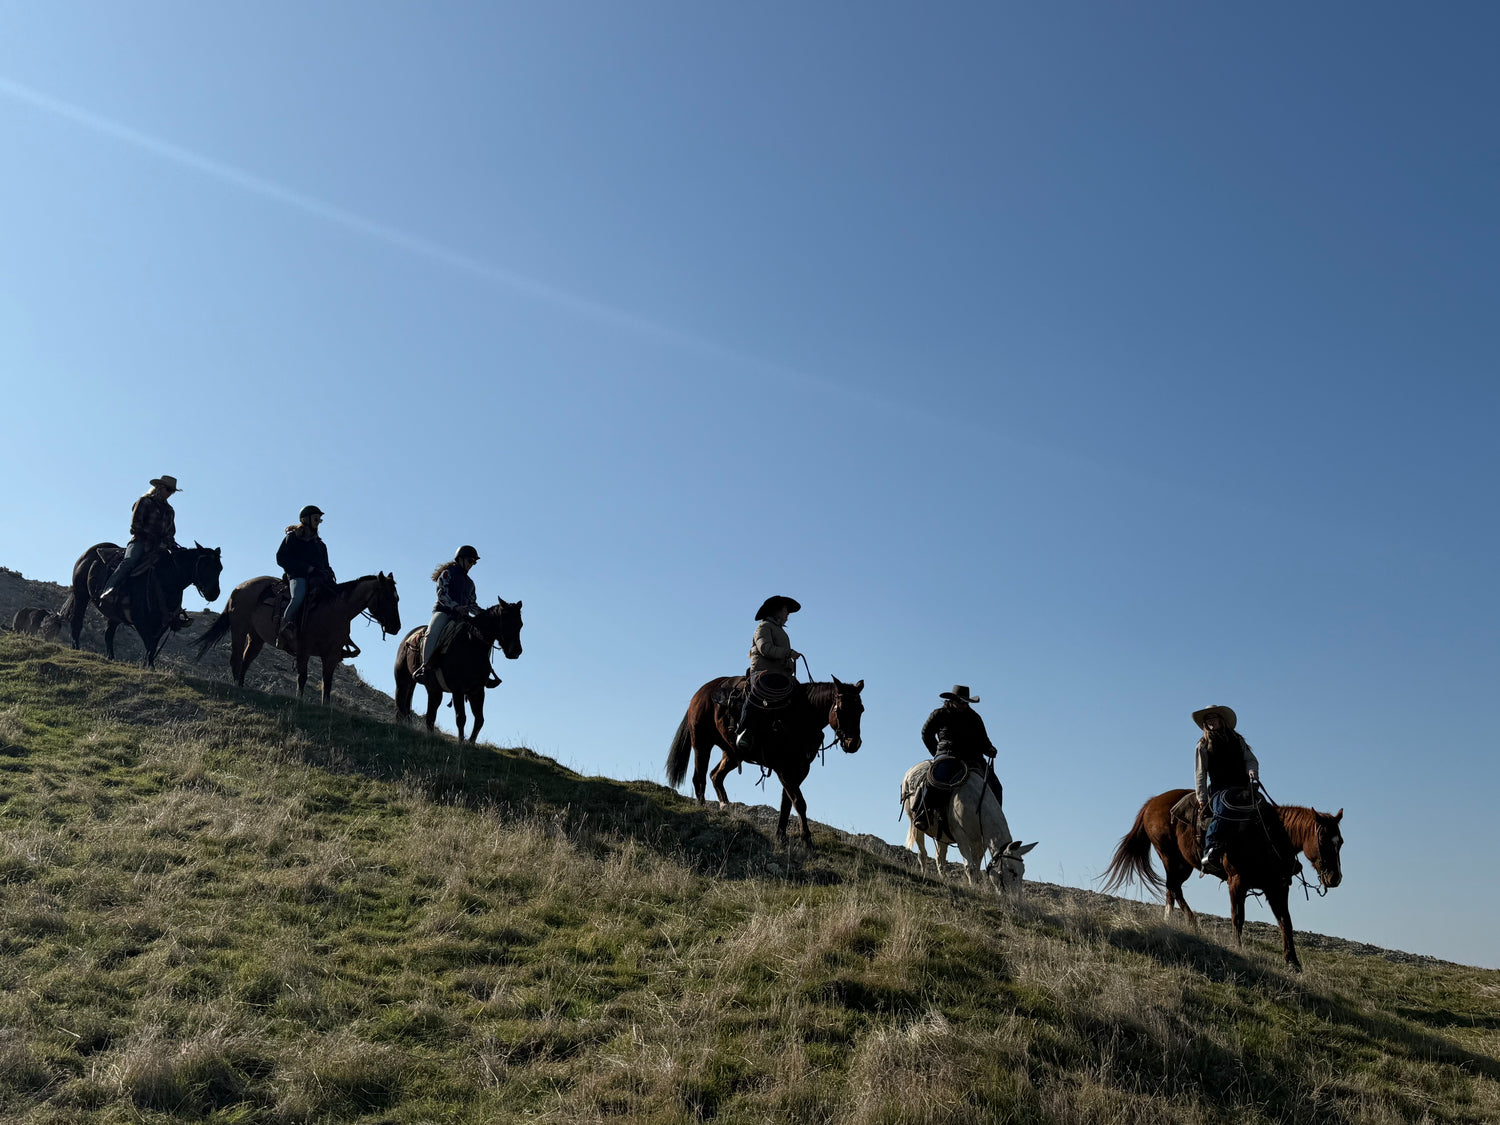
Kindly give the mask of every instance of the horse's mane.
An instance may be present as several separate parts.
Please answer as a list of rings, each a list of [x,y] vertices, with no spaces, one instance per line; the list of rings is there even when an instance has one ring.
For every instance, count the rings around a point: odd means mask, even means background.
[[[1302,840],[1316,835],[1318,828],[1318,818],[1321,814],[1311,807],[1291,805],[1279,805],[1283,825],[1298,846]]]
[[[815,682],[805,684],[807,702],[810,706],[820,709],[831,707],[834,701],[838,686],[831,682]]]
[[[335,589],[341,594],[347,594],[352,593],[354,587],[363,582],[378,580],[379,576],[372,574],[367,574],[355,579],[335,584]]]

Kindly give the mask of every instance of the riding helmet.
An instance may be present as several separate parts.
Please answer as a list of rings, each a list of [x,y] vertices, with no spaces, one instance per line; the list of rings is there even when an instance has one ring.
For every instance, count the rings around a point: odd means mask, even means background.
[[[459,560],[467,558],[478,561],[480,557],[476,549],[471,545],[466,544],[460,547],[455,555],[455,559]]]
[[[299,512],[299,521],[304,521],[315,515],[320,517],[325,516],[321,509],[314,505],[306,505]]]

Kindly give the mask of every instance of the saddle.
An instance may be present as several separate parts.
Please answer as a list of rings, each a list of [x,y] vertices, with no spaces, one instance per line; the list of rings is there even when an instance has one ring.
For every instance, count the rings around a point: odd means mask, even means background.
[[[445,691],[451,691],[443,675],[440,658],[448,652],[457,638],[465,631],[482,644],[485,637],[474,621],[458,621],[447,630],[435,649],[427,671],[420,682],[429,682],[433,686]],[[483,685],[488,689],[498,687],[503,681],[495,672],[491,662]],[[420,663],[422,646],[414,632],[404,643],[414,651],[416,661]]]
[[[914,826],[925,835],[944,844],[955,844],[949,822],[953,793],[962,786],[969,776],[970,766],[962,760],[950,755],[941,755],[928,762],[913,803],[912,818]]]
[[[165,547],[158,547],[144,554],[127,578],[139,577],[149,572],[160,560],[166,552]],[[125,548],[118,546],[96,548],[95,554],[100,563],[112,571],[120,565],[125,555]]]

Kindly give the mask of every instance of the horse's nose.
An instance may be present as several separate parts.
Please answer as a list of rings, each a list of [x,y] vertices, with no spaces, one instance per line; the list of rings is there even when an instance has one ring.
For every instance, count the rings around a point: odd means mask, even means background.
[[[853,753],[858,751],[862,743],[860,738],[854,737],[847,742],[844,748],[846,753]]]

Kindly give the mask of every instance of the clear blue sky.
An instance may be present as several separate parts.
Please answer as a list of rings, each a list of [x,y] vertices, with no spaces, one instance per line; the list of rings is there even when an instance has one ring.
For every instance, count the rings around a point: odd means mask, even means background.
[[[814,817],[898,841],[896,790],[940,689],[972,684],[996,744],[1012,829],[1033,841],[1033,876],[1090,886],[1146,796],[1192,782],[1193,708],[1232,704],[1278,799],[1346,811],[1345,886],[1293,911],[1300,927],[1500,966],[1500,887],[1480,866],[1497,855],[1496,373],[1500,244],[1499,17],[1492,6],[1335,4],[1235,12],[1212,6],[765,4],[0,4],[0,375],[4,389],[0,563],[57,581],[86,544],[125,535],[130,504],[153,475],[176,474],[180,532],[224,549],[226,585],[270,570],[283,526],[316,502],[339,574],[394,570],[408,625],[426,617],[431,567],[473,541],[482,598],[525,599],[526,652],[491,699],[486,737],[527,744],[587,773],[659,778],[669,738],[701,681],[742,669],[757,604],[776,591],[803,601],[790,632],[817,674],[866,679],[865,749],[816,768],[807,790]],[[389,689],[395,644],[366,629],[361,671]],[[1222,913],[1223,891],[1195,880],[1189,901]],[[733,797],[764,800],[749,774],[731,779]]]

